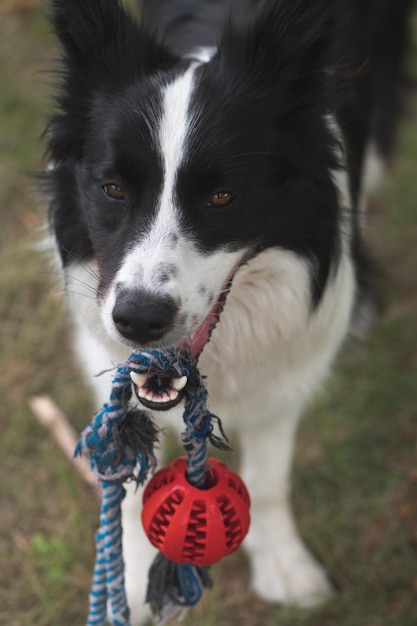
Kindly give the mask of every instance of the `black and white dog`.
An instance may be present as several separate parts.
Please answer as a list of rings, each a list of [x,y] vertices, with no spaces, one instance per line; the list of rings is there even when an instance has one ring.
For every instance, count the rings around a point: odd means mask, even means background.
[[[92,376],[126,357],[132,348],[177,346],[186,339],[203,344],[213,316],[233,280],[221,318],[199,361],[207,379],[212,410],[222,417],[226,430],[237,430],[241,443],[241,473],[252,495],[252,525],[246,544],[251,566],[253,588],[266,600],[306,606],[322,601],[332,592],[327,576],[299,538],[288,499],[293,442],[302,408],[322,384],[339,349],[350,333],[363,331],[373,317],[375,307],[370,289],[371,266],[363,245],[364,208],[370,170],[382,168],[391,147],[398,104],[411,0],[151,0],[144,2],[139,26],[115,0],[52,0],[51,17],[64,50],[57,109],[49,124],[51,219],[77,329],[77,348],[100,403],[109,396],[109,378]],[[138,496],[126,498],[124,513],[128,595],[136,624],[146,618],[143,605],[148,564],[154,552],[140,531]],[[150,401],[175,404],[176,390]],[[170,422],[181,426],[180,409],[169,411]]]

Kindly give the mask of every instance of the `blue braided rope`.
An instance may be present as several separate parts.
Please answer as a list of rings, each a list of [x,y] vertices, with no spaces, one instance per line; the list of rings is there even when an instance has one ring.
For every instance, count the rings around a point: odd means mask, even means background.
[[[108,608],[111,622],[114,626],[129,626],[129,611],[125,592],[124,575],[124,564],[122,554],[121,509],[121,503],[125,495],[123,486],[118,483],[111,483],[103,481],[102,485],[103,491],[102,504],[100,518],[100,527],[96,535],[96,545],[97,553],[93,579],[92,589],[90,593],[90,605],[87,626],[101,626],[106,623]]]
[[[129,360],[120,365],[113,380],[109,402],[105,404],[82,433],[74,455],[85,453],[89,458],[91,468],[102,482],[102,503],[100,517],[100,526],[96,536],[96,560],[90,597],[89,612],[87,626],[105,626],[108,616],[114,626],[129,626],[129,611],[125,592],[124,567],[122,552],[122,538],[121,505],[125,492],[122,483],[129,478],[134,478],[138,484],[145,480],[149,467],[149,454],[140,449],[127,446],[121,449],[119,443],[118,430],[127,414],[132,393]],[[139,468],[135,477],[135,467]]]
[[[187,480],[194,486],[201,489],[205,489],[207,462],[208,457],[207,446],[207,440],[212,429],[211,418],[211,414],[207,409],[207,391],[199,374],[199,386],[196,394],[187,398],[183,418],[185,423],[186,429],[181,436],[183,445],[187,455]]]
[[[188,607],[194,606],[198,603],[202,596],[203,592],[203,586],[195,566],[191,565],[177,565],[177,572],[179,585],[184,597],[185,603]]]
[[[149,469],[154,467],[155,460],[152,450],[144,450],[126,445],[121,449],[118,431],[127,414],[132,393],[130,372],[146,373],[158,376],[178,377],[187,376],[184,416],[185,430],[182,434],[182,440],[187,456],[187,478],[193,486],[204,488],[207,466],[207,440],[211,440],[212,416],[207,407],[207,391],[196,364],[187,349],[170,349],[163,351],[146,350],[133,354],[118,367],[112,383],[110,398],[82,433],[74,454],[85,453],[89,458],[91,468],[102,482],[103,494],[99,529],[96,535],[96,560],[90,597],[90,605],[87,626],[105,626],[108,616],[114,626],[129,626],[129,611],[125,592],[122,544],[121,505],[125,493],[122,483],[132,477],[139,485],[146,479]],[[178,587],[173,604],[180,608],[197,604],[203,592],[200,568],[190,565],[174,564]],[[168,610],[173,607],[172,598],[163,597],[163,601],[169,605]]]

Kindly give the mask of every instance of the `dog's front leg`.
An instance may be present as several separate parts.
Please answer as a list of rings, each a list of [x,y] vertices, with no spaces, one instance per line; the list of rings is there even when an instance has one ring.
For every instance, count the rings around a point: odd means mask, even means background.
[[[145,603],[146,592],[148,581],[148,572],[157,550],[152,546],[144,532],[141,520],[142,498],[142,488],[136,489],[135,483],[130,483],[126,486],[127,492],[122,505],[123,523],[123,541],[125,568],[125,579],[127,598],[131,613],[131,626],[138,626],[145,623],[150,617],[150,609]]]
[[[287,408],[285,416],[259,423],[257,428],[246,430],[241,434],[242,456],[242,464],[241,473],[251,494],[251,526],[245,545],[250,558],[253,588],[260,597],[266,600],[301,607],[306,607],[321,603],[331,595],[332,588],[324,570],[307,549],[299,535],[293,518],[289,497],[290,473],[294,442],[299,418],[299,406],[292,411]]]

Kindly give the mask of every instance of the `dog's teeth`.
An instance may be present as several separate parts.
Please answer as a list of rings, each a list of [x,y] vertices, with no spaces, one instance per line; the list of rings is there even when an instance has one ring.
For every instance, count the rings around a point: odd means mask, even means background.
[[[178,392],[182,390],[186,386],[187,382],[187,376],[184,376],[180,378],[174,378],[171,383],[174,390]]]
[[[137,393],[139,397],[154,403],[162,404],[178,399],[179,392],[175,389],[168,389],[160,393],[156,393],[152,390],[147,388],[145,384],[147,376],[143,374],[138,374],[132,371],[131,376],[132,380],[137,387]],[[180,389],[185,386],[187,378],[183,377],[182,379],[176,379],[180,381]]]
[[[153,394],[152,401],[158,403],[163,404],[169,401],[170,400],[170,396],[166,393],[162,394],[164,395]]]
[[[143,386],[146,382],[148,377],[149,376],[145,373],[130,372],[130,377],[134,384],[139,388]]]

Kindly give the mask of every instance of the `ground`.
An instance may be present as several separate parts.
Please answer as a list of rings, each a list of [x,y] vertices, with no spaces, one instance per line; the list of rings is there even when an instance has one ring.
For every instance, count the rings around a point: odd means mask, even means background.
[[[348,345],[327,390],[308,411],[300,432],[293,483],[293,501],[304,537],[331,574],[338,592],[332,602],[314,611],[290,611],[264,604],[247,591],[248,573],[245,557],[239,552],[212,569],[216,587],[205,595],[202,605],[189,614],[184,623],[202,626],[413,626],[417,625],[417,466],[416,451],[417,383],[417,219],[416,196],[417,129],[415,113],[402,124],[392,171],[380,191],[372,198],[368,230],[372,248],[381,265],[384,309],[377,326],[365,340]],[[43,72],[57,52],[37,0],[2,0],[0,7],[0,347],[0,434],[1,481],[0,486],[0,623],[10,626],[77,626],[84,623],[94,555],[93,537],[98,517],[97,503],[28,408],[28,399],[35,394],[49,394],[69,416],[78,430],[90,420],[92,407],[70,350],[70,331],[58,277],[34,244],[39,243],[45,210],[31,173],[43,167],[39,139],[46,110],[50,110],[50,77]]]

